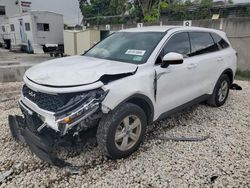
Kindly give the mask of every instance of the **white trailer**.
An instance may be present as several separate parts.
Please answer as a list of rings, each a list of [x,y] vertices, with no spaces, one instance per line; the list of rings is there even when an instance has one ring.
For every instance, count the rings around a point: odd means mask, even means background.
[[[47,11],[32,11],[23,13],[8,17],[8,21],[1,25],[5,28],[2,32],[5,39],[11,39],[11,46],[25,46],[28,52],[36,52],[41,51],[43,45],[48,44],[59,44],[57,45],[63,44],[63,31],[64,27],[63,20],[63,15]]]
[[[46,44],[54,44],[58,45],[63,44],[63,32],[64,26],[63,19],[63,15],[52,12],[46,11],[31,11],[31,2],[24,0],[0,0],[0,43],[5,43],[10,48],[18,48],[24,47],[29,52],[42,52],[42,47]]]
[[[8,39],[9,30],[10,32],[10,27],[8,23],[9,19],[9,17],[15,15],[31,11],[31,2],[27,1],[19,0],[0,0],[0,43],[4,43],[4,38],[8,38],[6,40],[10,40]]]

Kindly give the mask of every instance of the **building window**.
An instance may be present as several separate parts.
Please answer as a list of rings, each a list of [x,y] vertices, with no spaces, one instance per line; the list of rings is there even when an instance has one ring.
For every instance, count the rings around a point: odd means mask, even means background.
[[[5,6],[0,6],[0,15],[6,15]]]
[[[16,31],[15,30],[14,24],[10,24],[11,33],[12,32]]]
[[[37,23],[37,30],[40,31],[50,31],[50,29],[49,24],[45,23]]]
[[[25,29],[26,31],[30,31],[31,30],[30,27],[30,23],[25,23]]]
[[[2,31],[5,32],[6,30],[5,31],[5,26],[2,26]]]

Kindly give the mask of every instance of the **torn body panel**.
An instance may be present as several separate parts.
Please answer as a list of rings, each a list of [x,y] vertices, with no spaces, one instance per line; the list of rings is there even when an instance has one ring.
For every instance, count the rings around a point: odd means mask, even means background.
[[[155,88],[154,83],[155,73],[154,68],[153,70],[151,66],[139,66],[137,72],[133,76],[129,76],[109,83],[108,85],[105,85],[101,88],[106,89],[110,91],[102,103],[102,105],[109,109],[113,110],[115,108],[128,99],[132,96],[137,95],[147,96],[154,106],[155,102],[154,96]],[[112,96],[116,96],[115,98]],[[153,118],[156,119],[156,117]]]

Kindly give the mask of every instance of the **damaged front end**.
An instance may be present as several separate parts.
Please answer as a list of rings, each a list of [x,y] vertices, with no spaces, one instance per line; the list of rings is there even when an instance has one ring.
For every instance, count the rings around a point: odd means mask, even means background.
[[[87,136],[94,136],[93,130],[97,126],[99,121],[102,116],[102,108],[101,104],[108,92],[103,90],[101,88],[89,91],[73,93],[53,94],[42,93],[31,89],[27,85],[23,85],[22,94],[19,103],[23,116],[9,116],[9,124],[12,135],[16,140],[27,144],[33,153],[34,153],[41,159],[50,164],[62,167],[68,165],[65,161],[58,159],[54,153],[54,148],[61,146],[74,145],[78,142],[86,142]]]

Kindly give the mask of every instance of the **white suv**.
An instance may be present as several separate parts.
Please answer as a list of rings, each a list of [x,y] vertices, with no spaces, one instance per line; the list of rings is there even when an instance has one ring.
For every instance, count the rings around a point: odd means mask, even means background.
[[[210,29],[191,27],[169,26],[155,26],[122,30],[111,35],[80,56],[75,56],[52,60],[33,67],[26,72],[20,102],[20,106],[24,116],[10,116],[9,121],[11,132],[16,139],[27,143],[33,152],[42,159],[54,165],[62,166],[66,164],[57,158],[53,153],[55,147],[59,145],[73,145],[78,142],[82,142],[90,135],[96,136],[98,144],[105,154],[114,159],[123,158],[137,150],[143,139],[147,126],[180,110],[195,103],[206,101],[209,105],[218,107],[224,104],[228,96],[230,87],[233,82],[237,64],[237,53],[231,46],[224,32]]]

